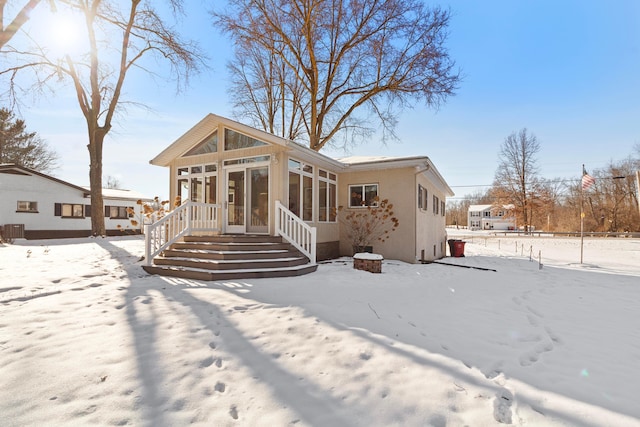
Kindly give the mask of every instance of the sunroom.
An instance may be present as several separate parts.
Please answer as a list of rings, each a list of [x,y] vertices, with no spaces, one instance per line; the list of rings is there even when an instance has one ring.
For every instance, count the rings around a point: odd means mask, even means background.
[[[339,162],[290,141],[219,116],[210,114],[153,159],[149,163],[170,168],[170,199],[178,201],[181,206],[188,202],[191,207],[189,230],[179,230],[184,233],[250,235],[283,235],[313,260],[339,256],[339,228],[336,218],[339,172],[344,166]],[[178,238],[177,234],[166,241]]]

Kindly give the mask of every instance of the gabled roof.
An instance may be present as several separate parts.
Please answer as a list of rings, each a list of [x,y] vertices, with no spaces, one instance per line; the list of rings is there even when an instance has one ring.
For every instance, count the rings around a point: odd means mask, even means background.
[[[427,156],[402,157],[347,157],[339,159],[334,159],[295,142],[214,114],[210,113],[151,160],[150,164],[167,167],[174,159],[182,155],[211,135],[222,125],[226,127],[257,138],[265,142],[284,147],[288,150],[295,152],[295,156],[301,160],[331,167],[338,172],[342,172],[411,167],[415,167],[418,172],[428,172],[441,184],[443,191],[453,197],[453,192]]]
[[[246,134],[255,135],[264,141],[275,145],[286,146],[290,144],[290,141],[266,132],[256,129],[235,121],[210,113],[150,161],[151,164],[161,166],[168,166],[172,160],[182,155],[195,145],[211,135],[221,124],[225,126],[239,131]]]
[[[78,186],[54,177],[34,170],[26,167],[14,164],[0,164],[0,174],[9,174],[25,176],[38,176],[51,181],[71,188],[79,191],[86,197],[90,197],[90,188]],[[102,190],[103,198],[108,199],[142,200],[147,201],[154,200],[135,191],[128,190],[110,189],[103,188]]]
[[[90,193],[87,189],[67,182],[43,173],[34,170],[26,167],[14,164],[0,164],[0,173],[20,175],[27,176],[38,176],[57,183],[72,188],[81,192],[87,197]]]

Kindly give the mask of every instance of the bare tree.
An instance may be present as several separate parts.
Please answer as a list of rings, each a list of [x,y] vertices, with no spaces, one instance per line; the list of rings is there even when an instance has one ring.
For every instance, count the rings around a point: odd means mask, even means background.
[[[633,159],[629,158],[623,161],[612,162],[605,168],[593,171],[595,183],[585,194],[585,210],[587,214],[585,225],[587,230],[609,232],[635,231],[640,230],[640,217],[638,210],[637,194],[635,190],[635,184],[634,163]]]
[[[514,204],[517,214],[521,219],[526,231],[528,231],[534,208],[534,201],[539,195],[537,159],[536,154],[540,151],[540,146],[534,134],[528,133],[526,127],[518,132],[514,132],[506,138],[501,147],[499,157],[499,165],[494,178],[494,189],[501,203],[510,203]]]
[[[8,25],[4,26],[5,9],[8,4],[8,0],[0,0],[0,48],[1,48],[10,41],[12,37],[16,34],[29,19],[30,15],[39,3],[41,3],[41,0],[29,0],[18,12]],[[54,7],[53,0],[48,0],[52,8]]]
[[[396,107],[403,108],[421,100],[429,107],[436,107],[455,91],[461,78],[445,47],[450,16],[449,11],[427,6],[421,0],[379,0],[360,2],[341,0],[231,0],[229,10],[213,13],[215,24],[231,37],[235,45],[235,59],[230,67],[235,73],[233,91],[239,114],[252,118],[257,125],[286,137],[294,136],[299,141],[306,141],[311,149],[318,151],[330,141],[334,144],[337,136],[341,136],[346,143],[365,138],[374,132],[373,117],[377,118],[385,136],[394,137],[393,129],[397,121]]]
[[[109,175],[107,175],[105,188],[110,189],[121,189],[121,184],[119,179],[113,176]]]
[[[46,142],[39,137],[36,132],[27,132],[25,121],[15,118],[13,112],[5,108],[0,108],[0,163],[12,163],[23,166],[45,173],[49,173],[57,167],[57,163],[58,157],[55,151],[49,148]]]
[[[53,58],[42,43],[27,50],[9,49],[8,53],[13,61],[13,65],[1,70],[0,74],[8,75],[10,79],[10,89],[14,89],[17,75],[24,71],[35,71],[35,88],[61,80],[71,82],[81,111],[86,121],[88,133],[88,147],[90,159],[91,211],[92,234],[105,235],[104,215],[102,189],[102,161],[104,139],[111,129],[116,113],[123,108],[122,94],[126,78],[129,73],[139,71],[154,74],[150,59],[168,62],[173,76],[177,79],[178,85],[201,66],[203,58],[194,42],[182,41],[179,36],[163,19],[155,8],[158,2],[135,0],[127,3],[113,0],[68,0],[57,2],[58,7],[70,8],[83,16],[86,34],[87,52],[77,58],[67,54],[62,58]],[[169,4],[174,13],[181,11],[181,3],[177,0],[169,0]]]

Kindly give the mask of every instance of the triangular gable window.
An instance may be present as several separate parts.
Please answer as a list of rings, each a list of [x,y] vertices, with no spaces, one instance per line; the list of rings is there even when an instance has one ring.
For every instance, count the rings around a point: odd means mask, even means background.
[[[227,151],[229,150],[233,150],[256,147],[264,146],[268,145],[267,143],[260,141],[256,139],[229,129],[225,129],[225,145],[224,149]]]
[[[202,142],[191,149],[183,155],[184,157],[204,154],[215,153],[218,151],[218,136],[216,130],[214,133]]]

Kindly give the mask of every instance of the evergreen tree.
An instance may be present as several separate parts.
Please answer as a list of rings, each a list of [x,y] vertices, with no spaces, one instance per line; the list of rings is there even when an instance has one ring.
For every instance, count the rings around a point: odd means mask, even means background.
[[[56,152],[48,147],[47,143],[38,136],[36,132],[27,132],[25,121],[15,118],[13,112],[5,108],[0,108],[0,163],[12,163],[30,168],[43,173],[49,173],[57,167],[56,163],[58,159]]]

